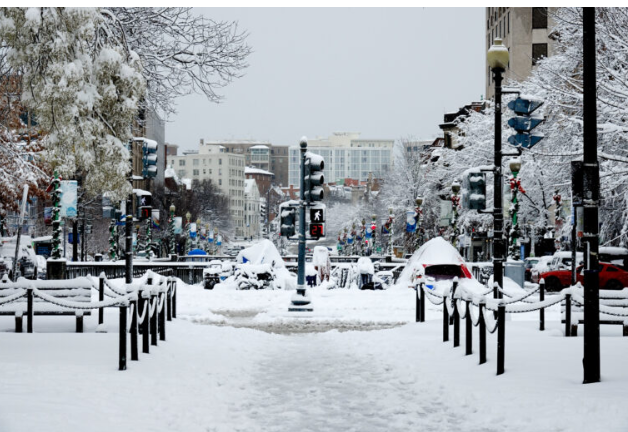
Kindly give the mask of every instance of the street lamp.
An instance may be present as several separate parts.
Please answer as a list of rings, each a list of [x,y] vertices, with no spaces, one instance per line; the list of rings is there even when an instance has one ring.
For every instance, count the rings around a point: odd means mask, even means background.
[[[461,187],[459,181],[454,181],[451,186],[452,193],[451,197],[453,214],[452,217],[452,244],[456,249],[456,243],[458,234],[457,231],[457,227],[458,207],[460,198],[458,195]]]
[[[190,250],[191,246],[191,237],[190,239],[191,233],[191,228],[190,223],[191,213],[188,211],[186,214],[186,250],[185,248],[186,255],[189,255]]]
[[[509,160],[509,166],[512,176],[510,180],[511,198],[511,206],[509,211],[511,218],[511,222],[509,256],[516,260],[520,258],[517,243],[520,232],[518,222],[518,214],[519,206],[517,196],[518,191],[524,192],[520,185],[520,181],[517,176],[521,168],[521,160],[518,158],[514,158]]]
[[[505,259],[505,254],[503,238],[502,182],[502,158],[501,139],[502,141],[501,118],[502,76],[509,64],[509,54],[508,50],[502,43],[501,38],[495,38],[494,43],[487,53],[487,61],[489,66],[492,71],[495,84],[495,121],[494,152],[494,207],[493,211],[494,221],[494,246],[493,257],[494,279],[494,284],[500,288],[503,288],[503,263]],[[494,295],[499,298],[503,298],[501,292],[495,288]]]
[[[170,245],[170,249],[169,253],[172,255],[176,254],[175,241],[175,212],[176,208],[174,204],[171,204],[169,208],[170,214],[170,224],[169,229]]]
[[[366,222],[365,218],[362,218],[361,222],[362,226],[362,237],[361,248],[362,256],[366,256],[366,241],[367,243],[366,236]]]
[[[423,197],[419,196],[415,199],[416,209],[415,208],[416,213],[416,245],[415,250],[422,242],[422,238],[420,228],[420,224],[422,211],[421,208],[423,201]]]
[[[389,248],[388,255],[391,256],[393,255],[394,251],[393,243],[394,239],[394,218],[393,209],[394,208],[390,207],[388,208],[389,214],[389,218],[388,222],[389,226]]]
[[[376,252],[376,221],[377,217],[376,213],[371,215],[372,220],[371,229],[372,239],[371,254],[375,254]]]

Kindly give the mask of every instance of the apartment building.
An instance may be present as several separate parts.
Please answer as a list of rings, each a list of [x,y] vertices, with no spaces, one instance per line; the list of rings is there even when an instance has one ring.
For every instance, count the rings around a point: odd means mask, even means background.
[[[289,160],[288,159],[288,147],[284,146],[276,146],[271,143],[266,141],[248,140],[220,140],[206,141],[201,138],[201,145],[208,144],[224,146],[226,153],[234,153],[244,155],[246,166],[272,172],[275,174],[274,183],[278,185],[287,185],[288,181]]]
[[[245,197],[244,220],[245,227],[243,233],[244,237],[251,237],[256,238],[260,236],[260,220],[261,216],[260,203],[260,193],[256,181],[253,179],[245,179]]]
[[[230,211],[237,237],[244,234],[244,209],[245,199],[244,195],[245,167],[245,157],[241,154],[229,152],[222,145],[206,144],[202,141],[198,150],[184,151],[182,155],[170,156],[169,162],[179,178],[190,178],[193,183],[205,180],[211,180],[230,201]]]
[[[510,80],[523,81],[529,76],[537,60],[543,57],[551,56],[553,52],[551,29],[553,23],[552,18],[552,12],[557,8],[539,7],[522,8],[512,7],[487,7],[486,12],[486,52],[491,47],[495,38],[501,38],[505,46],[510,50],[510,64],[504,75],[504,85]],[[490,68],[486,65],[486,99],[492,99],[494,95],[494,82]]]

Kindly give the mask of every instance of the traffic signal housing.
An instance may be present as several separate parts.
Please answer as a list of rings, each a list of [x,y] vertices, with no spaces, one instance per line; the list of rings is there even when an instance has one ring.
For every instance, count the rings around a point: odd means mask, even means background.
[[[546,119],[542,116],[532,116],[532,113],[543,105],[543,101],[536,99],[519,97],[508,103],[508,107],[515,112],[516,116],[508,119],[508,125],[514,129],[516,133],[508,138],[509,143],[517,147],[521,147],[526,149],[530,149],[544,138],[543,134],[536,134],[531,131]]]
[[[486,174],[478,169],[470,169],[463,174],[462,197],[462,206],[467,209],[480,211],[486,209]]]
[[[143,160],[142,158],[143,166],[143,177],[148,178],[152,178],[156,177],[157,173],[157,142],[150,140],[144,140],[142,145],[143,155]]]
[[[304,193],[305,200],[309,203],[323,200],[324,196],[323,186],[325,182],[323,172],[325,163],[323,157],[314,153],[306,152],[304,179],[305,186]]]
[[[296,236],[296,208],[288,205],[284,203],[285,204],[280,205],[280,236],[288,238]]]

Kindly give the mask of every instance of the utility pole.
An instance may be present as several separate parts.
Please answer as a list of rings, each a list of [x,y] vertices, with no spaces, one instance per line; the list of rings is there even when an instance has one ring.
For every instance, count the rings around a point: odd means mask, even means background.
[[[598,232],[599,169],[597,157],[596,58],[595,8],[586,6],[583,10],[583,148],[583,163],[584,193],[583,200],[584,222],[584,234],[582,239],[585,246],[586,268],[584,275],[584,354],[583,362],[584,376],[583,383],[594,383],[600,381],[600,340],[599,317],[599,284],[598,253],[599,249]]]

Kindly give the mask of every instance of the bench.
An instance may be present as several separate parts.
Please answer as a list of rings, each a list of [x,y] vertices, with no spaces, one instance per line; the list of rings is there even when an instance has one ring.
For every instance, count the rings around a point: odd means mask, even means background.
[[[599,291],[599,302],[600,306],[606,306],[620,308],[628,308],[628,287],[620,291],[602,290]],[[584,324],[584,312],[583,307],[571,301],[571,314],[569,336],[577,336],[579,324]],[[628,338],[628,316],[624,319],[621,317],[607,314],[601,311],[599,315],[599,325],[622,325],[622,335]],[[563,304],[561,312],[561,323],[566,324],[565,313],[565,307]]]
[[[28,281],[21,278],[15,283],[9,282],[8,278],[3,278],[0,282],[0,303],[5,299],[31,287],[49,298],[45,300],[33,293],[32,298],[32,315],[40,315],[59,316],[63,315],[76,316],[76,332],[83,333],[83,316],[92,314],[90,309],[76,309],[63,304],[68,302],[77,303],[90,303],[93,286],[92,281],[84,276],[70,280],[44,280]],[[0,305],[0,315],[15,315],[15,332],[22,332],[23,315],[28,313],[28,295],[24,295],[15,301]],[[29,325],[29,331],[33,328]],[[55,303],[56,299],[60,303]]]

